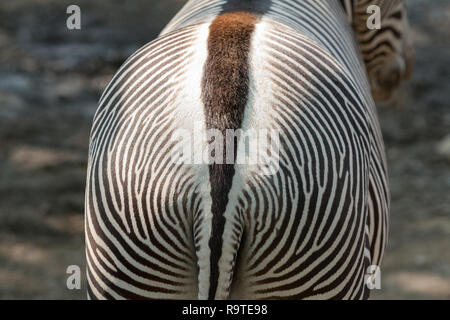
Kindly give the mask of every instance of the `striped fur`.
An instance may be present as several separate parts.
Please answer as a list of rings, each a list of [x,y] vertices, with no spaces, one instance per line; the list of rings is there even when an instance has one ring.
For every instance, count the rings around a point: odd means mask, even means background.
[[[361,54],[365,63],[372,89],[372,94],[375,100],[382,101],[390,98],[392,94],[398,87],[402,80],[409,78],[412,73],[413,66],[415,58],[410,35],[407,31],[409,28],[405,4],[405,0],[340,0],[346,9],[361,50]],[[367,21],[371,13],[366,9],[373,4],[380,6],[381,30],[367,28]]]
[[[89,298],[102,299],[144,298],[155,299],[293,299],[367,299],[369,292],[363,281],[369,265],[380,265],[387,239],[389,199],[383,144],[366,68],[371,62],[360,53],[356,26],[348,23],[348,16],[353,20],[356,12],[345,12],[339,0],[320,1],[312,0],[190,0],[156,39],[143,47],[124,63],[102,95],[91,132],[86,193],[86,245]],[[273,175],[266,175],[260,165],[230,164],[186,164],[174,162],[172,156],[181,147],[172,138],[179,129],[199,135],[200,140],[192,144],[192,153],[201,153],[210,147],[206,129],[274,130],[280,133],[279,170]],[[195,123],[204,124],[198,133]]]

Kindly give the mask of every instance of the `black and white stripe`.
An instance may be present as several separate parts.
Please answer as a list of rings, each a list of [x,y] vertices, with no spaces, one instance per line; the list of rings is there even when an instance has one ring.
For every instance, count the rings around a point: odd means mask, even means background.
[[[359,299],[369,297],[363,278],[369,265],[380,265],[387,239],[389,196],[383,146],[366,66],[371,63],[360,51],[361,42],[347,18],[357,16],[358,0],[346,3],[355,11],[345,13],[340,0],[317,1],[313,0],[190,0],[156,39],[143,47],[124,63],[102,95],[91,132],[86,194],[86,249],[88,269],[89,298],[102,299],[146,298],[155,299],[293,299]],[[205,124],[200,133],[203,141],[193,147],[195,153],[208,148],[205,129],[275,130],[280,133],[279,171],[267,176],[259,165],[178,164],[171,158],[179,146],[171,138],[178,129],[195,132],[195,123]],[[252,16],[242,27],[226,25],[229,12],[235,20],[244,10]],[[229,50],[214,50],[239,34],[247,40],[231,44]]]

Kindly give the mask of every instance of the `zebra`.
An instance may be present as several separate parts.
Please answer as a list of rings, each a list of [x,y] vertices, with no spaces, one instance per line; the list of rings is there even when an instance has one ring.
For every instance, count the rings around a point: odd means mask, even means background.
[[[405,3],[401,0],[189,0],[156,39],[145,45],[125,61],[102,94],[91,129],[85,203],[85,221],[88,299],[366,299],[370,296],[366,281],[368,267],[381,265],[388,236],[389,195],[385,154],[374,99],[386,99],[412,71],[413,51],[409,38]],[[248,164],[206,162],[194,163],[174,161],[174,154],[179,154],[180,142],[174,138],[179,129],[200,134],[199,143],[182,142],[191,146],[191,152],[212,155],[210,129],[223,134],[228,129],[247,131],[262,128],[278,132],[278,168],[269,174],[262,163]],[[367,7],[372,4],[380,5],[382,29],[366,29]],[[224,144],[219,151],[242,150],[246,145],[234,135],[225,142],[238,141],[236,145]]]

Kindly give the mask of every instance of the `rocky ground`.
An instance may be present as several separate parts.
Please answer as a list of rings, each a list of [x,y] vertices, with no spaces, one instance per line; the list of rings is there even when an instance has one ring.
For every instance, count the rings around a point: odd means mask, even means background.
[[[100,94],[119,66],[132,52],[155,37],[167,21],[184,4],[182,0],[126,0],[76,1],[82,11],[82,30],[70,31],[66,28],[66,8],[73,1],[61,0],[16,0],[0,2],[0,298],[81,299],[85,297],[85,285],[79,290],[69,291],[66,287],[66,268],[70,265],[85,267],[83,233],[83,203],[89,130]],[[382,288],[372,296],[376,299],[450,299],[450,2],[445,0],[410,0],[410,13],[417,45],[417,64],[415,76],[399,93],[394,102],[380,108],[380,119],[386,144],[390,173],[392,200],[390,240],[382,273]]]

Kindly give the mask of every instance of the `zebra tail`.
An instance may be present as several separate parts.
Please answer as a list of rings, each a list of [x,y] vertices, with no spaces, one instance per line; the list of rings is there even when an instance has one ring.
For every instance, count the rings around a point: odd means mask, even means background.
[[[238,209],[237,201],[240,182],[239,174],[235,167],[237,144],[234,136],[227,136],[228,130],[237,130],[241,128],[247,103],[249,90],[249,56],[252,34],[258,19],[255,15],[242,11],[220,14],[210,23],[207,47],[207,57],[204,67],[202,83],[202,96],[206,125],[206,129],[221,133],[224,140],[222,147],[222,157],[217,161],[217,150],[214,149],[215,158],[208,166],[210,192],[210,203],[204,207],[204,212],[210,213],[201,218],[202,222],[197,224],[201,232],[196,233],[201,235],[197,248],[197,255],[199,267],[199,299],[225,299],[229,297],[235,262],[243,231],[243,219]]]

